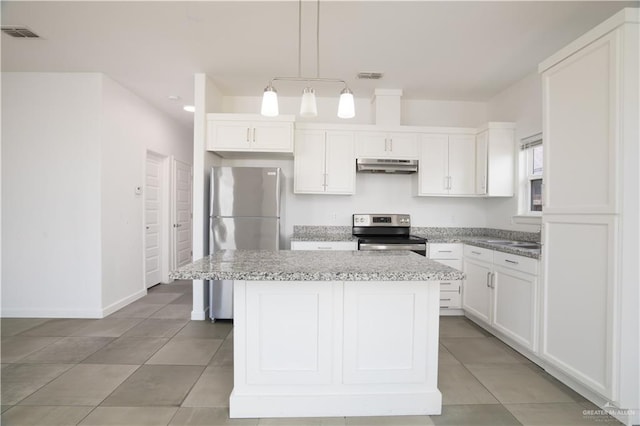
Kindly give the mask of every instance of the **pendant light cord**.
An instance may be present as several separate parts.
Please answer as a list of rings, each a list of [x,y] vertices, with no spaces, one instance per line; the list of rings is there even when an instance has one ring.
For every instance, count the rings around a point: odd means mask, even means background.
[[[317,0],[317,15],[316,19],[317,23],[316,28],[316,51],[317,55],[316,62],[317,60],[316,78],[320,78],[320,56],[319,49],[320,27],[320,0]]]
[[[302,9],[301,11],[302,0],[298,0],[298,19],[299,23],[298,28],[298,75],[299,79],[302,76],[301,71],[301,40],[302,34],[301,27],[301,23]]]

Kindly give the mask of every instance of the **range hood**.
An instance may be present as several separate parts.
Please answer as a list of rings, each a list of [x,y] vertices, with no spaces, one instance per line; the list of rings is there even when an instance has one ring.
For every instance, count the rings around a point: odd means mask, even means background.
[[[356,162],[356,169],[358,172],[381,173],[389,173],[408,174],[418,172],[418,160],[387,159],[377,159],[359,158]]]

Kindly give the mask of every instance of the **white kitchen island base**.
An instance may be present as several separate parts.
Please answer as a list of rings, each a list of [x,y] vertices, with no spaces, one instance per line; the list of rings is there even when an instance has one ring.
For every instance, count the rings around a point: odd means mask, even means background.
[[[234,284],[234,388],[230,398],[230,418],[415,415],[441,414],[442,396],[437,387],[439,306],[439,281],[250,281],[236,280]]]

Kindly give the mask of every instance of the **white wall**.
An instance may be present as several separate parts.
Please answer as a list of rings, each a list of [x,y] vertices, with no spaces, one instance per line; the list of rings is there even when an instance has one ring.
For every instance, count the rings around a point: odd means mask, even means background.
[[[144,269],[143,214],[144,208],[143,195],[135,195],[135,186],[145,187],[145,164],[147,149],[166,158],[167,168],[171,157],[190,164],[193,156],[192,131],[176,124],[136,95],[121,86],[106,76],[102,76],[102,142],[101,146],[102,244],[102,308],[108,311],[115,309],[145,294]],[[164,232],[165,259],[168,260],[169,223],[166,217]]]
[[[145,152],[150,149],[189,163],[192,157],[191,130],[177,125],[136,96],[100,73],[3,73],[2,112],[3,116],[2,139],[3,231],[2,316],[67,317],[99,317],[145,294],[143,275],[143,197],[134,195],[134,187],[144,184]]]
[[[101,252],[100,237],[101,204],[100,187],[100,74],[2,73],[2,203],[3,207],[2,264],[2,316],[96,317],[100,311]]]
[[[536,70],[523,79],[517,82],[490,100],[488,104],[488,121],[507,121],[516,123],[515,137],[516,141],[516,150],[519,149],[519,140],[542,131],[542,96],[541,77]],[[487,199],[487,227],[533,232],[540,231],[540,225],[513,224],[513,216],[518,215],[518,197]]]

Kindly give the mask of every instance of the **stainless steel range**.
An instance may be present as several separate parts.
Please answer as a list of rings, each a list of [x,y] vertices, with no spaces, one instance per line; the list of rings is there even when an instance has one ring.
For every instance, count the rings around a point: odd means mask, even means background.
[[[352,235],[358,236],[358,250],[377,250],[381,251],[390,250],[408,250],[426,256],[426,239],[410,235],[410,230],[411,226],[410,215],[402,214],[354,214],[352,220]]]

